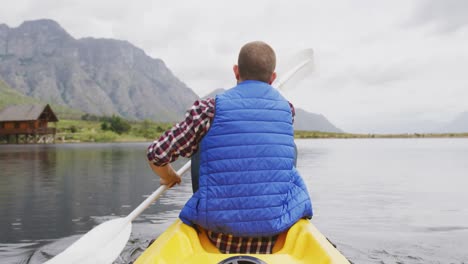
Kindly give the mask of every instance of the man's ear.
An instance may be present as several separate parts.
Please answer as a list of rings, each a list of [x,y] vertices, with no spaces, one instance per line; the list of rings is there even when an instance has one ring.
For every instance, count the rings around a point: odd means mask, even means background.
[[[269,84],[271,85],[275,80],[277,76],[276,72],[273,72],[270,79]]]
[[[233,71],[235,75],[236,80],[239,81],[240,79],[240,77],[238,65],[234,65],[233,67]]]

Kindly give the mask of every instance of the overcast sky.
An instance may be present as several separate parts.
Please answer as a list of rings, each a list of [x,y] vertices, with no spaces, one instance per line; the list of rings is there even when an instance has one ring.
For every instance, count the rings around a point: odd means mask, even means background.
[[[248,41],[261,40],[268,42],[277,52],[279,68],[282,60],[292,53],[310,47],[315,50],[315,71],[296,87],[285,92],[285,96],[297,106],[308,111],[325,115],[331,122],[348,132],[414,132],[419,129],[438,125],[433,123],[449,121],[461,112],[468,111],[468,0],[394,0],[382,1],[368,0],[240,1],[173,1],[137,0],[131,1],[109,0],[17,0],[3,2],[0,11],[0,22],[15,27],[25,20],[48,18],[56,20],[75,38],[88,37],[102,37],[126,40],[145,50],[150,56],[163,59],[171,70],[201,97],[217,88],[229,88],[234,84],[232,66],[236,61],[239,48]]]

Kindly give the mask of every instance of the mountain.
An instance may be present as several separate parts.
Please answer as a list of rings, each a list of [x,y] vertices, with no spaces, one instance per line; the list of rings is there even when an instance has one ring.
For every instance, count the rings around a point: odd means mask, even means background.
[[[295,130],[310,131],[332,132],[339,133],[343,133],[343,131],[334,125],[324,116],[320,114],[316,114],[308,112],[300,108],[295,108],[295,115],[294,128]],[[218,88],[202,98],[214,97],[218,94],[225,92],[227,90],[220,88]]]
[[[460,113],[456,118],[441,129],[441,132],[448,133],[467,133],[468,131],[468,111],[466,112]]]
[[[5,83],[1,80],[0,81],[0,110],[9,105],[20,104],[37,104],[41,102],[37,99],[30,97],[26,96],[15,90],[11,88]]]
[[[45,102],[68,106],[89,113],[100,115],[106,115],[117,114],[127,118],[136,119],[151,119],[157,121],[175,121],[180,119],[188,108],[198,97],[195,93],[176,77],[166,66],[162,60],[149,57],[144,51],[125,41],[106,39],[85,38],[75,39],[62,28],[56,21],[45,20],[26,21],[16,28],[11,28],[4,24],[0,25],[0,76],[8,85],[21,93],[41,100]]]
[[[222,88],[218,88],[214,90],[208,94],[202,97],[202,98],[206,99],[207,98],[211,98],[215,97],[218,94],[224,93],[227,90]]]
[[[48,103],[43,102],[38,99],[27,96],[11,88],[4,82],[0,78],[0,111],[7,106],[12,105],[21,105],[26,104],[30,105],[32,104],[41,105],[45,105]],[[64,106],[53,104],[51,104],[51,107],[56,115],[57,115],[59,119],[79,119],[84,113],[84,112]]]
[[[343,133],[343,131],[331,123],[326,117],[321,114],[316,114],[308,112],[300,108],[295,108],[296,114],[295,118],[294,125],[295,130],[310,131],[332,132],[339,133]]]

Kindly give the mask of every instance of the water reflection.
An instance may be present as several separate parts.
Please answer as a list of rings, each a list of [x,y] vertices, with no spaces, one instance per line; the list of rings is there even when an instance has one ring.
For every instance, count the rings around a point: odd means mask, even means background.
[[[92,216],[126,215],[144,199],[143,195],[150,193],[160,185],[146,164],[145,157],[146,144],[81,144],[77,145],[6,145],[0,147],[0,234],[0,243],[12,243],[64,237],[74,234],[86,232],[96,224]],[[172,199],[173,203],[159,202],[160,206],[150,208],[146,213],[159,213],[176,210],[181,204]],[[172,196],[180,194],[180,191],[171,194]]]

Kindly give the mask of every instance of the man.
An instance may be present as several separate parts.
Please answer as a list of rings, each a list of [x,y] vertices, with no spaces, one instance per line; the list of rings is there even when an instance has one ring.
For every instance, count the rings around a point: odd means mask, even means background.
[[[294,108],[270,85],[275,79],[276,56],[272,48],[266,43],[257,41],[248,43],[241,48],[237,64],[233,68],[238,85],[217,97],[196,101],[186,115],[186,119],[165,133],[148,147],[148,160],[153,171],[161,177],[161,183],[170,187],[181,182],[181,178],[169,164],[180,156],[198,158],[192,164],[192,173],[197,174],[194,190],[194,194],[181,211],[180,218],[185,224],[206,228],[209,239],[224,253],[271,253],[279,233],[288,230],[299,218],[312,218],[312,207],[306,187],[295,167],[296,155],[293,134],[293,122]]]

